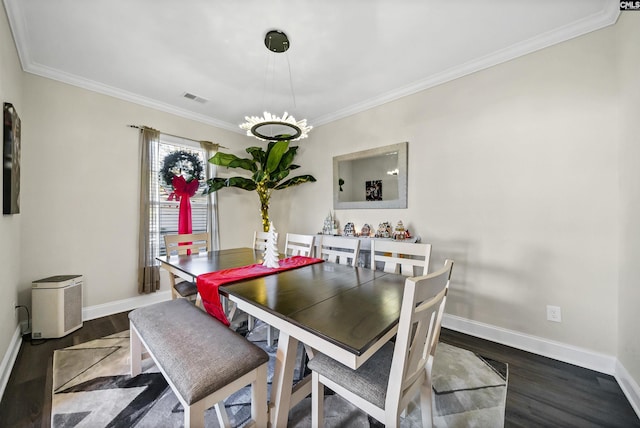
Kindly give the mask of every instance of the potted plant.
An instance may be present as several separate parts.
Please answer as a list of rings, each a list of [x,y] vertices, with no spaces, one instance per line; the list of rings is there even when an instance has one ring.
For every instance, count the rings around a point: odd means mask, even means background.
[[[251,191],[257,191],[261,207],[261,214],[263,230],[268,233],[270,224],[268,211],[270,198],[273,191],[282,189],[308,182],[313,182],[317,180],[311,175],[302,175],[293,177],[286,180],[292,170],[300,167],[292,163],[299,146],[289,147],[289,141],[269,142],[266,151],[259,147],[250,147],[245,150],[252,158],[240,158],[232,154],[220,152],[217,153],[208,161],[216,165],[231,168],[238,168],[246,170],[252,173],[251,178],[238,176],[227,178],[215,177],[207,180],[208,187],[204,192],[209,193],[215,192],[225,187],[235,187]]]

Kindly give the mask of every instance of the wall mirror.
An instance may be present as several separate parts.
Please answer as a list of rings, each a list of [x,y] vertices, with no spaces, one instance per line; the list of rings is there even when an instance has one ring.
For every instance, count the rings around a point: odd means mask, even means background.
[[[407,208],[407,142],[391,145],[333,157],[333,209],[386,208]]]

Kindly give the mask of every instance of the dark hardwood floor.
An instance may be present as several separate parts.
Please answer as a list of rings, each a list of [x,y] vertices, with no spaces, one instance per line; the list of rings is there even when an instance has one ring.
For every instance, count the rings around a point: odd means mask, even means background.
[[[449,330],[443,329],[441,335],[442,341],[479,353],[486,357],[509,363],[509,373],[505,427],[640,427],[640,421],[636,415],[613,377]],[[18,356],[0,405],[0,427],[50,427],[52,367],[53,351],[128,329],[127,312],[85,322],[81,329],[63,338],[43,341],[24,341]]]

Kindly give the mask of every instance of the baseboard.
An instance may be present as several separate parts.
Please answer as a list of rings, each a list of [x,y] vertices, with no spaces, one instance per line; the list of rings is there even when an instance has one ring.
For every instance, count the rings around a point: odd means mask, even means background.
[[[143,295],[98,305],[84,307],[82,311],[83,313],[83,321],[90,320],[110,315],[135,309],[136,308],[171,299],[171,292],[168,290]]]
[[[443,327],[473,336],[568,363],[614,376],[636,414],[640,417],[640,387],[617,358],[570,345],[518,332],[452,315],[445,314],[442,323]]]
[[[89,320],[122,312],[170,299],[171,295],[171,291],[162,291],[103,304],[86,307],[82,309],[83,317],[83,321]],[[0,364],[0,400],[1,400],[22,343],[22,331],[26,333],[28,329],[21,323],[17,325],[9,346]]]
[[[17,325],[7,350],[0,365],[0,401],[2,398],[11,373],[22,343],[21,326]]]
[[[638,416],[640,419],[640,387],[636,381],[632,378],[624,366],[617,360],[615,378]]]
[[[452,315],[444,314],[442,326],[446,328],[509,346],[518,349],[533,353],[610,375],[615,375],[617,361],[616,357],[599,353],[586,349],[518,332]]]

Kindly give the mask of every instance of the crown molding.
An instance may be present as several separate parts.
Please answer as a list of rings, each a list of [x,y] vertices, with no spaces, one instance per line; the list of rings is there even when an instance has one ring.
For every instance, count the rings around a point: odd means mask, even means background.
[[[196,113],[183,109],[149,98],[83,78],[35,63],[30,63],[26,68],[23,64],[24,71],[36,75],[65,83],[91,91],[99,93],[164,112],[188,119],[231,131],[237,133],[242,133],[238,126],[204,115]]]
[[[28,33],[24,19],[17,6],[18,2],[10,0],[3,1],[22,69],[26,72],[99,93],[181,117],[241,134],[243,133],[236,124],[231,124],[214,118],[175,107],[159,101],[106,85],[49,67],[44,66],[32,60],[29,53]]]
[[[308,120],[315,126],[320,126],[373,108],[476,72],[569,40],[611,25],[615,24],[620,14],[618,1],[606,1],[601,11],[558,29],[537,36],[506,48],[457,66],[381,95],[326,115]]]
[[[28,33],[26,30],[26,24],[22,16],[19,12],[17,7],[13,5],[18,3],[10,0],[4,0],[3,2],[10,26],[10,28],[17,51],[19,59],[24,71],[26,65],[31,63],[27,46],[28,46]]]
[[[608,0],[603,2],[603,7],[600,11],[566,26],[537,36],[488,55],[476,59],[380,95],[320,117],[310,118],[308,122],[317,127],[370,109],[499,64],[614,24],[620,15],[619,1]],[[22,67],[24,71],[134,103],[241,134],[243,133],[237,125],[175,107],[165,103],[102,84],[35,63],[30,57],[28,50],[28,34],[24,20],[18,11],[16,0],[3,0]]]

